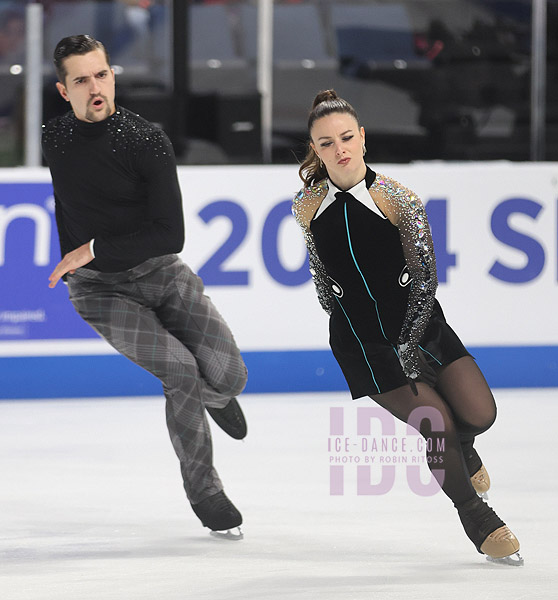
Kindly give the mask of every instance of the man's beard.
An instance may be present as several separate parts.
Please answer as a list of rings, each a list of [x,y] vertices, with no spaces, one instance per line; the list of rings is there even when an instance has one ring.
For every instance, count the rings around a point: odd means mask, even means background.
[[[107,118],[111,115],[113,108],[110,104],[105,96],[100,95],[92,101],[90,105],[87,109],[85,115],[86,120],[92,122],[96,122],[101,121]],[[93,103],[97,98],[103,99],[105,109],[102,112],[94,111],[91,107]]]

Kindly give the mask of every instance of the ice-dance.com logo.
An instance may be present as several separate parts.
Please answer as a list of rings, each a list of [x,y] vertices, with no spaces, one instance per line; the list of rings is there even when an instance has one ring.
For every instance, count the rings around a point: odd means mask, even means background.
[[[396,435],[396,418],[381,407],[357,407],[356,417],[346,424],[345,409],[341,407],[330,407],[328,445],[330,489],[330,495],[344,495],[346,469],[356,469],[356,495],[382,495],[388,493],[395,485],[396,469],[403,469],[410,489],[419,496],[430,496],[439,492],[444,480],[444,460],[445,444],[443,419],[438,410],[432,407],[418,407],[412,411],[407,424],[405,435]],[[427,463],[432,475],[428,483],[422,483],[420,467]],[[423,438],[418,431],[424,419],[429,421],[431,435]]]

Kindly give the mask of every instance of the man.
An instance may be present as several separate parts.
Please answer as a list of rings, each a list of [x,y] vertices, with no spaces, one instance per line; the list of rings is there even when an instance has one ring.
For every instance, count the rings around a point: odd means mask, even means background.
[[[115,105],[115,78],[105,46],[86,34],[62,38],[54,51],[54,61],[59,81],[55,84],[62,97],[71,104],[71,111],[48,122],[43,131],[42,148],[52,175],[62,259],[51,274],[49,287],[53,288],[62,277],[68,284],[70,299],[78,313],[118,351],[160,379],[165,393],[167,422],[173,445],[179,459],[186,493],[194,511],[205,526],[228,537],[241,537],[242,533],[230,532],[242,523],[242,516],[225,494],[212,462],[211,434],[204,410],[231,436],[241,440],[246,434],[246,422],[235,397],[244,389],[247,373],[240,352],[227,325],[204,293],[202,281],[176,255],[184,245],[182,202],[172,146],[165,133],[135,114]]]

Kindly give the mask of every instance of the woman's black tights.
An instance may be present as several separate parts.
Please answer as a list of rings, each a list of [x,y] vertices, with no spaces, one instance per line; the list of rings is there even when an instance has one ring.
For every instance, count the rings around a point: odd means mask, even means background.
[[[435,389],[419,382],[417,386],[418,396],[415,397],[409,385],[372,397],[377,403],[403,422],[408,423],[417,413],[412,414],[417,407],[429,407],[434,419],[423,418],[417,428],[422,436],[432,440],[431,449],[426,451],[430,469],[443,469],[442,489],[455,505],[459,505],[473,497],[475,493],[469,477],[480,468],[481,462],[473,447],[475,436],[487,430],[493,423],[496,417],[496,407],[494,399],[486,380],[472,357],[466,355],[440,370]],[[439,462],[440,456],[444,462]],[[444,452],[438,451],[442,447]]]

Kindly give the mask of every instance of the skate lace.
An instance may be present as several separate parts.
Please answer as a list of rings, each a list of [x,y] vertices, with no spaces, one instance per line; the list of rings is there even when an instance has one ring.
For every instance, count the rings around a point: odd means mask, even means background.
[[[511,531],[507,526],[503,526],[491,533],[488,537],[488,539],[492,539],[494,541],[499,542],[507,540],[510,540],[515,538],[514,534]]]
[[[480,471],[476,473],[472,478],[475,482],[482,483],[486,483],[484,472]]]

